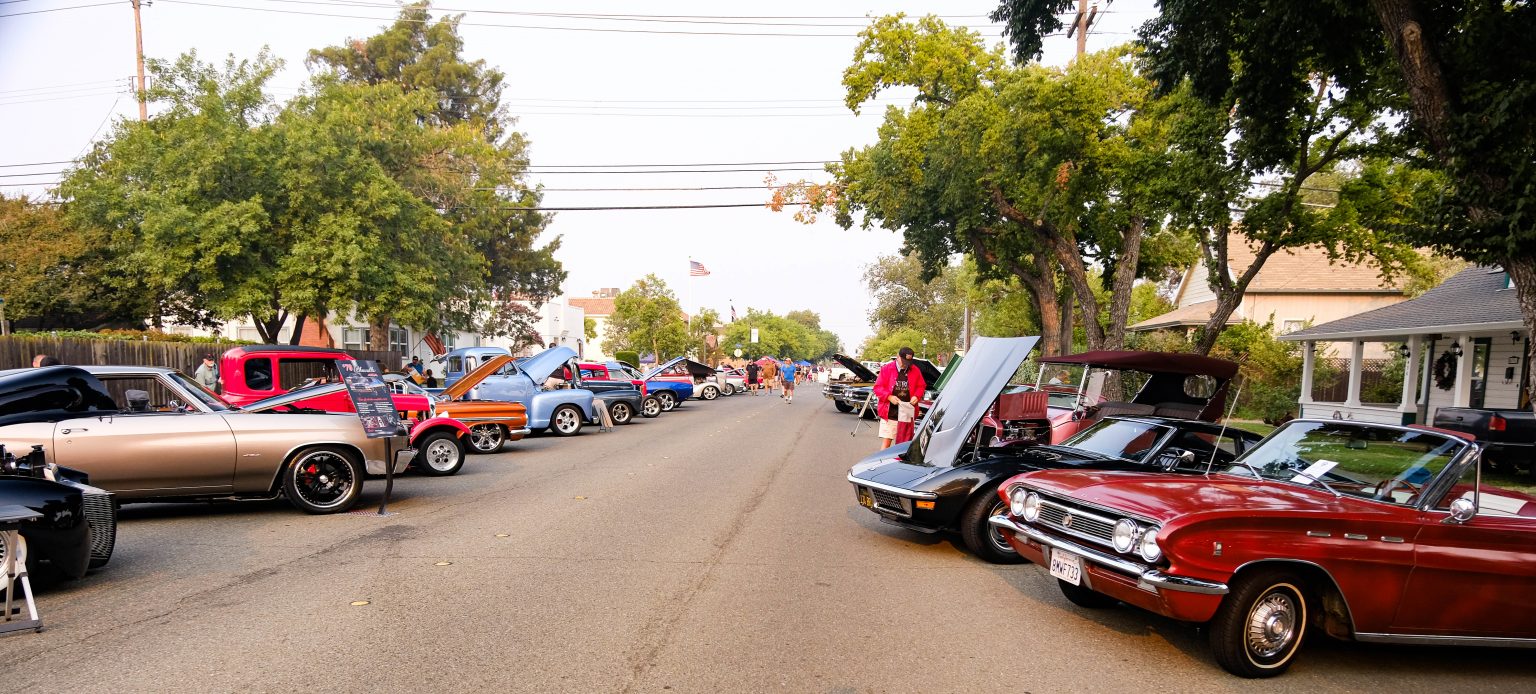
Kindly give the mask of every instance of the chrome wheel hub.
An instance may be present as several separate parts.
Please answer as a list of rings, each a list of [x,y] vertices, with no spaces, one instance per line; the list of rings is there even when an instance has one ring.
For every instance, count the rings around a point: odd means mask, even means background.
[[[499,448],[503,442],[500,428],[493,425],[475,427],[471,429],[471,442],[475,449],[481,451],[493,451]]]
[[[1254,655],[1263,658],[1270,658],[1280,654],[1291,644],[1299,626],[1296,622],[1296,605],[1290,596],[1278,592],[1266,595],[1255,604],[1248,621],[1247,636],[1247,646]]]
[[[426,452],[426,463],[434,469],[441,471],[451,469],[457,462],[458,452],[456,448],[449,440],[438,440],[431,443]]]

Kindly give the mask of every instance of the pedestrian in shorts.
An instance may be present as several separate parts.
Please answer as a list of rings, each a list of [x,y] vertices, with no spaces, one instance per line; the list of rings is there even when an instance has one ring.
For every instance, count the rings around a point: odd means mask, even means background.
[[[912,429],[912,419],[902,422],[901,411],[902,404],[910,405],[915,420],[915,409],[927,387],[919,369],[913,368],[914,352],[910,347],[902,347],[899,352],[897,359],[883,365],[873,389],[880,421],[878,436],[881,440],[881,449],[889,448],[894,443],[902,442],[898,432],[904,422],[908,431]]]
[[[792,403],[798,368],[792,360],[786,363],[782,370],[782,391],[781,396],[787,403]]]

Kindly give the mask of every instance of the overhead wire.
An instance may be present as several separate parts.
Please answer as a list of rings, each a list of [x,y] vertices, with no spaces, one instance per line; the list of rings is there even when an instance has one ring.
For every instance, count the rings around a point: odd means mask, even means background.
[[[0,14],[0,18],[12,17],[47,13],[70,10],[100,7],[122,4],[119,2],[103,2],[91,4],[49,8]]]

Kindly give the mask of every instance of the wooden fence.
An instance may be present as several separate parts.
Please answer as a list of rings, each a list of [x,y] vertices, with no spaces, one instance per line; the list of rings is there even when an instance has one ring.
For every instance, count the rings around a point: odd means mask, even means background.
[[[96,340],[65,338],[0,336],[0,369],[30,367],[35,354],[48,354],[65,364],[82,365],[120,365],[165,367],[179,369],[190,374],[201,362],[202,355],[213,354],[216,358],[236,343],[187,343],[132,340]],[[346,352],[355,358],[377,360],[385,370],[398,370],[401,364],[401,355],[396,352],[354,351]]]

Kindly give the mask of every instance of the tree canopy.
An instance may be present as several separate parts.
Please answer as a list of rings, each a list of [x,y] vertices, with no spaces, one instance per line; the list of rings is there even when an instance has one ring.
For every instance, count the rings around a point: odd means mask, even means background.
[[[675,295],[659,277],[650,273],[621,293],[614,299],[614,310],[607,323],[603,344],[612,351],[630,350],[655,356],[658,362],[676,356],[684,355],[692,342],[685,317]]]

